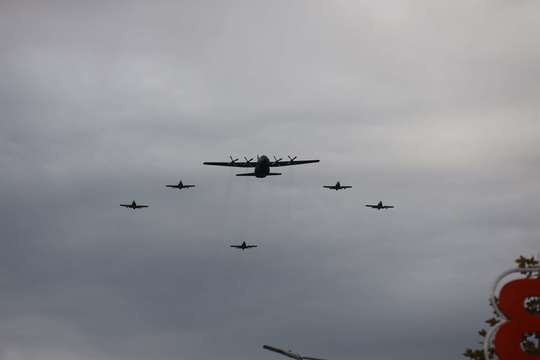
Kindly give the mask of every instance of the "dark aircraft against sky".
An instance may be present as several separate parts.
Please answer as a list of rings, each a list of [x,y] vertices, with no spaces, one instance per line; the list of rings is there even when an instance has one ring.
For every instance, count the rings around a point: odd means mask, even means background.
[[[142,208],[146,208],[150,206],[146,205],[137,205],[135,201],[134,201],[130,204],[120,204],[120,206],[133,209],[133,210]]]
[[[275,352],[288,357],[291,358],[298,360],[324,360],[324,359],[302,356],[299,354],[295,353],[290,350],[286,351],[278,348],[266,345],[263,345],[263,348],[270,351]]]
[[[324,185],[323,188],[337,190],[335,191],[342,189],[348,189],[353,187],[351,186],[342,186],[339,181],[334,185]]]
[[[367,204],[364,206],[372,208],[379,210],[383,209],[387,209],[394,208],[394,206],[384,205],[383,205],[382,201],[379,201],[379,203],[375,205],[371,204]]]
[[[230,162],[204,162],[203,165],[208,165],[245,168],[253,168],[253,172],[236,174],[238,176],[253,176],[259,178],[263,178],[267,176],[281,175],[281,173],[276,173],[269,171],[273,167],[277,167],[299,165],[319,162],[319,160],[296,160],[296,157],[288,156],[289,161],[283,161],[283,159],[274,157],[274,161],[271,161],[266,155],[258,156],[256,161],[252,158],[249,159],[244,156],[245,162],[239,162],[230,155]],[[318,358],[303,356],[290,350],[284,350],[267,345],[263,345],[264,349],[277,353],[296,360],[325,360]],[[323,188],[335,190],[348,189],[353,186],[343,185],[338,181],[335,185],[324,185]],[[377,205],[367,204],[364,206],[380,210],[394,208],[394,206],[383,205],[382,201],[379,201]],[[195,185],[185,184],[181,181],[176,185],[164,185],[168,188],[182,189],[195,187]],[[239,245],[230,245],[230,247],[244,250],[258,247],[258,245],[249,245],[244,241]],[[150,207],[147,205],[137,205],[135,201],[130,204],[121,204],[120,206],[132,209],[137,209]]]
[[[257,159],[254,163],[253,158],[248,159],[244,156],[245,162],[239,162],[230,155],[230,162],[203,162],[204,165],[222,166],[229,167],[250,168],[254,168],[253,173],[244,173],[236,174],[236,176],[253,176],[259,178],[263,178],[267,176],[272,176],[281,175],[281,173],[271,172],[269,168],[306,164],[319,162],[319,160],[296,160],[296,157],[289,156],[289,161],[281,161],[284,159],[274,157],[274,161],[271,161],[267,156],[263,155],[261,156],[257,156]]]
[[[259,246],[257,245],[247,245],[245,241],[240,245],[230,245],[230,247],[240,249],[243,251],[246,249],[253,248],[255,248]]]
[[[164,185],[169,188],[174,188],[180,190],[186,188],[192,188],[196,186],[194,185],[183,184],[183,182],[181,181],[179,181],[178,185]]]

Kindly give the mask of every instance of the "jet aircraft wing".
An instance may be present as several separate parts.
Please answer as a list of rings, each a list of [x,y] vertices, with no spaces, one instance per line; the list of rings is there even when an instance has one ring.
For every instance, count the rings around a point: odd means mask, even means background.
[[[298,358],[292,354],[291,353],[278,348],[266,345],[263,345],[263,348],[267,350],[275,352],[291,358],[296,359]]]
[[[394,206],[390,206],[386,205],[381,207],[385,209],[394,208]]]
[[[302,356],[302,359],[309,360],[325,360],[325,359],[310,357],[308,357]]]
[[[258,247],[258,245],[247,245],[246,248],[254,248]]]
[[[378,208],[378,206],[377,205],[373,205],[367,204],[364,206],[372,208]]]
[[[135,205],[135,208],[147,208],[150,206],[146,205]]]
[[[183,188],[193,188],[196,186],[194,185],[183,185]]]
[[[243,247],[240,245],[230,245],[230,247],[235,248],[241,249]]]
[[[313,163],[317,163],[321,160],[291,160],[289,161],[277,161],[271,162],[270,166],[273,167],[279,167],[286,166],[299,165]]]
[[[130,204],[120,204],[120,206],[128,208],[131,208],[133,206]]]
[[[332,189],[336,189],[336,187],[335,186],[327,185],[325,186],[323,186],[323,188]]]

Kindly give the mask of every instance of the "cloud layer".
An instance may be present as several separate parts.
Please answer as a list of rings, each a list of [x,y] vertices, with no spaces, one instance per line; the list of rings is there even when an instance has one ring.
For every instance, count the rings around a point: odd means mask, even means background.
[[[84,2],[7,0],[0,5],[0,171],[2,247],[0,253],[0,360],[274,359],[278,356],[260,349],[266,343],[333,360],[372,359],[458,358],[465,347],[476,344],[476,330],[490,313],[487,303],[490,282],[519,255],[538,252],[538,200],[540,60],[537,1],[456,1],[445,5],[423,0],[374,2],[370,1],[153,1]],[[261,180],[234,177],[234,170],[201,166],[202,161],[220,161],[230,154],[252,156],[260,154],[322,159],[320,164],[284,169],[284,176]],[[170,192],[163,185],[180,179],[199,186],[192,191]],[[397,205],[393,211],[377,213],[362,205],[380,200]],[[355,187],[343,192],[322,191],[321,185],[339,180]],[[135,214],[117,205],[135,199],[152,207]],[[243,254],[231,250],[228,243],[259,243],[259,248]]]

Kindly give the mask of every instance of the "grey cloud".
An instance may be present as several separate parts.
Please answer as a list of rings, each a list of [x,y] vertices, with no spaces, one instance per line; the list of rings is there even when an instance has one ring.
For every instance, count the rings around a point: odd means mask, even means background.
[[[460,1],[445,5],[417,0],[376,3],[366,1],[180,2],[9,2],[0,4],[0,106],[0,176],[2,243],[0,255],[0,360],[8,359],[274,359],[259,346],[267,343],[330,359],[418,359],[437,353],[441,359],[454,359],[477,342],[476,332],[490,312],[486,301],[493,278],[512,264],[514,256],[538,252],[538,129],[538,90],[537,2]],[[321,158],[319,165],[284,169],[284,176],[258,181],[234,177],[235,170],[203,167],[201,161],[256,154]],[[162,185],[180,179],[199,185],[194,191],[170,192]],[[374,213],[362,205],[380,199],[398,206],[392,212]],[[319,186],[339,180],[355,186],[347,193],[324,192]],[[244,255],[230,250],[228,244],[245,241],[261,244],[257,250]],[[151,205],[146,211],[130,213],[117,204],[135,199]]]

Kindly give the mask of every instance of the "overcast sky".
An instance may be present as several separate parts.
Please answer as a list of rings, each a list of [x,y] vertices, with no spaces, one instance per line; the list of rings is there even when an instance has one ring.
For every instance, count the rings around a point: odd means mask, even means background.
[[[0,360],[278,360],[280,356],[261,349],[264,343],[331,360],[459,359],[465,347],[476,346],[478,330],[491,313],[487,302],[492,281],[521,254],[532,255],[540,250],[540,144],[540,25],[538,0],[386,0],[82,1],[0,0]],[[283,176],[263,179],[234,177],[235,169],[202,166],[202,161],[225,161],[229,155],[254,157],[258,154],[321,159],[320,164],[283,168]],[[176,193],[163,186],[181,179],[198,187]],[[363,206],[381,200],[397,207],[380,213]],[[134,199],[151,207],[137,212],[117,206]],[[246,241],[260,246],[242,254],[227,245]],[[321,186],[339,181],[354,188],[340,192],[322,190]]]

